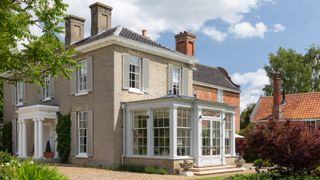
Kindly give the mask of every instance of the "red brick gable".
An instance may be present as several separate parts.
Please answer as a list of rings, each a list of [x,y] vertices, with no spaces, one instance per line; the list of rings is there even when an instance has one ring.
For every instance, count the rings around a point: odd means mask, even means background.
[[[287,119],[320,119],[320,92],[311,92],[313,93],[308,93],[290,94],[286,95],[286,103],[282,105],[282,118]],[[261,97],[256,106],[251,117],[251,120],[255,122],[261,120],[265,120],[269,119],[272,115],[273,100],[273,96],[268,96],[264,97]]]

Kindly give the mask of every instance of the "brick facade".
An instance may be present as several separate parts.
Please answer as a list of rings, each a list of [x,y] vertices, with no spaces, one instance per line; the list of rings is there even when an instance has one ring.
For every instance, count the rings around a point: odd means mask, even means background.
[[[224,97],[223,98],[223,102],[230,105],[238,107],[236,109],[235,115],[236,119],[235,127],[236,125],[236,131],[239,131],[240,129],[240,93],[226,91],[223,92]],[[202,86],[196,85],[194,84],[193,86],[194,92],[199,99],[204,100],[208,100],[213,102],[217,102],[217,89],[215,88]]]

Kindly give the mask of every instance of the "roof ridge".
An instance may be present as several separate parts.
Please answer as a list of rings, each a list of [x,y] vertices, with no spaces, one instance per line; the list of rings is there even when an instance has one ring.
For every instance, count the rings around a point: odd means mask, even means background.
[[[208,65],[197,63],[196,64],[210,68],[217,69],[219,68],[217,67]]]
[[[320,94],[320,91],[315,91],[317,92],[312,92],[298,93],[288,94],[284,94],[287,96],[294,96],[308,94]],[[262,98],[273,97],[273,95],[268,95],[270,96],[262,96]]]

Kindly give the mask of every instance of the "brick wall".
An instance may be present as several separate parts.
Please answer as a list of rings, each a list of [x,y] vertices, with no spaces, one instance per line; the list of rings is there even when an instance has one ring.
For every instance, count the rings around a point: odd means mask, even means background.
[[[236,124],[236,131],[240,130],[240,95],[241,94],[232,92],[224,91],[223,96],[224,94],[223,102],[224,100],[224,103],[237,107],[235,113],[236,121],[235,126]],[[193,85],[194,91],[199,99],[213,101],[211,102],[216,102],[217,100],[217,89],[203,86],[195,85]]]

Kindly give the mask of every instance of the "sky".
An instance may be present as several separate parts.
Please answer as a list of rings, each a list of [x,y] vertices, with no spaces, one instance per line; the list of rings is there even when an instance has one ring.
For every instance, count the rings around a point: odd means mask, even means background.
[[[170,48],[175,49],[175,44],[174,35],[182,31],[189,31],[195,33],[197,37],[196,42],[196,56],[201,64],[218,67],[222,67],[226,69],[235,83],[241,85],[241,111],[245,108],[247,104],[256,102],[263,93],[262,89],[269,81],[263,68],[268,62],[268,57],[269,53],[275,53],[279,47],[290,48],[302,53],[312,44],[319,45],[320,37],[320,0],[306,0],[302,1],[294,0],[182,0],[76,0],[64,0],[69,6],[67,13],[79,16],[86,19],[85,28],[85,36],[89,36],[90,32],[90,12],[89,5],[98,1],[113,7],[112,16],[112,26],[121,25],[140,33],[142,29],[147,29],[149,36],[153,39]]]

